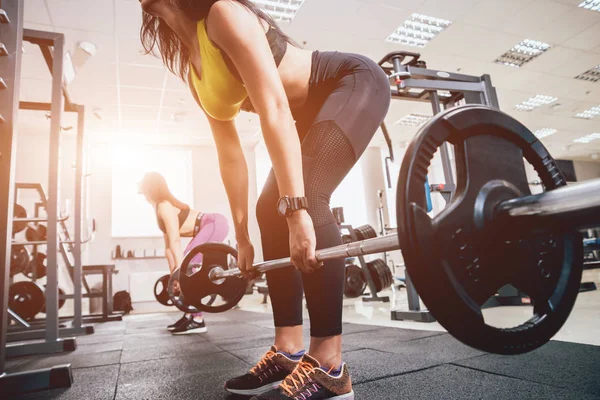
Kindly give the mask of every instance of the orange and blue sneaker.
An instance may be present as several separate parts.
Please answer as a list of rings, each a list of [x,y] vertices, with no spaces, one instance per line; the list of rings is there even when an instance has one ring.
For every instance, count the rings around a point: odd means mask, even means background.
[[[339,369],[331,368],[327,370],[321,367],[318,361],[306,353],[292,373],[287,376],[278,388],[252,398],[252,400],[353,400],[354,396],[351,380],[346,364],[342,364]]]
[[[247,374],[228,380],[225,384],[225,390],[231,393],[239,395],[252,396],[258,395],[269,391],[278,387],[283,381],[296,367],[304,354],[304,351],[294,354],[290,354],[280,351],[273,345],[271,348],[261,359]]]

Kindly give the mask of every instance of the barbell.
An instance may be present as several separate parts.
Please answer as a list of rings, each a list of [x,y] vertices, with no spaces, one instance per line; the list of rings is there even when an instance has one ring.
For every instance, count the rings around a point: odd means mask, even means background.
[[[583,253],[582,237],[577,230],[600,225],[600,179],[568,187],[555,162],[542,144],[527,128],[510,116],[496,109],[479,105],[465,105],[439,113],[421,129],[407,149],[398,179],[396,203],[398,233],[318,250],[315,255],[319,261],[385,252],[400,249],[408,272],[418,293],[434,318],[451,334],[464,343],[479,350],[500,354],[519,354],[533,350],[548,342],[565,323],[576,300],[582,275]],[[222,312],[235,306],[244,295],[246,284],[235,264],[236,250],[222,243],[206,243],[191,250],[184,259],[179,279],[187,302],[204,312]],[[454,146],[456,174],[456,191],[444,209],[432,218],[428,213],[424,188],[430,163],[437,151],[445,142]],[[510,283],[532,299],[533,317],[514,328],[498,328],[486,323],[480,307],[502,287]],[[532,196],[529,188],[524,159],[534,167],[546,191]],[[256,264],[252,268],[259,273],[292,266],[290,257]],[[199,252],[203,254],[203,265],[193,272],[187,266]],[[208,305],[206,299],[220,295],[220,302]]]

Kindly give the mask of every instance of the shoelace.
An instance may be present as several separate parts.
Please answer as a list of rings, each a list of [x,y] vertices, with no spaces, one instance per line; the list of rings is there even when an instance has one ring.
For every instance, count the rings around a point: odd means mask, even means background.
[[[273,350],[269,350],[255,366],[250,369],[250,373],[256,374],[258,371],[267,366],[267,365],[273,358],[276,354]]]
[[[300,361],[292,373],[287,376],[280,386],[286,393],[290,397],[292,397],[295,391],[303,387],[305,383],[305,378],[307,382],[311,379],[309,375],[316,369],[313,365],[308,362]],[[327,373],[330,373],[335,367],[331,367]],[[294,378],[298,377],[298,381]]]

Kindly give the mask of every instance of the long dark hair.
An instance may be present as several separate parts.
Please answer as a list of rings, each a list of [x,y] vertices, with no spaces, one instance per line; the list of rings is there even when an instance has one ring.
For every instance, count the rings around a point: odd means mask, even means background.
[[[157,204],[163,201],[167,201],[180,210],[188,210],[190,207],[176,198],[170,191],[164,177],[160,174],[156,172],[147,172],[140,183],[141,188],[143,193],[147,195],[148,198]]]
[[[146,54],[151,54],[156,56],[162,58],[164,64],[171,72],[187,81],[190,59],[190,52],[175,33],[170,28],[165,21],[160,18],[143,11],[143,20],[140,32],[140,38]],[[178,8],[193,19],[197,21],[206,18],[212,5],[220,0],[170,0],[172,6]],[[289,43],[296,46],[296,43],[283,32],[277,25],[273,18],[249,0],[233,0],[244,6],[259,18],[263,20]]]

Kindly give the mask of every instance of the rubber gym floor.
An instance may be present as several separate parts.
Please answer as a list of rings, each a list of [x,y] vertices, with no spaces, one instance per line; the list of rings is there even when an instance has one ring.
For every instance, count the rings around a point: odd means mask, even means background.
[[[50,356],[37,356],[8,360],[8,373],[71,363],[75,382],[70,389],[41,392],[18,397],[22,399],[65,399],[82,400],[105,399],[243,399],[227,394],[222,387],[226,379],[246,372],[272,344],[273,331],[271,315],[237,310],[222,314],[206,315],[208,333],[174,337],[164,328],[181,316],[177,313],[143,314],[126,316],[121,322],[96,324],[94,335],[77,337],[78,347],[74,352]],[[446,333],[381,327],[372,325],[344,324],[344,360],[349,364],[357,399],[600,399],[600,347],[554,341],[531,353],[518,356],[501,356],[486,354],[463,345]],[[304,330],[308,338],[308,320]]]

